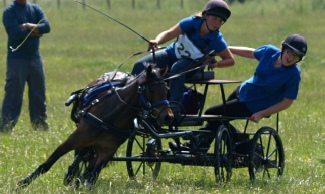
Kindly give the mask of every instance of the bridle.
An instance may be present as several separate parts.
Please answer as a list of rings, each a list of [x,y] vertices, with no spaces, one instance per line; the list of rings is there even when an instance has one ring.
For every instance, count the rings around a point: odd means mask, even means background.
[[[153,89],[151,89],[157,85],[161,85],[161,84],[165,85],[165,82],[162,80],[151,83],[147,83],[141,84],[138,86],[139,101],[140,106],[143,107],[145,112],[150,115],[151,118],[157,119],[159,115],[160,112],[158,108],[159,107],[163,105],[167,105],[169,108],[169,101],[167,100],[163,100],[153,103],[151,102],[153,101],[152,96]]]

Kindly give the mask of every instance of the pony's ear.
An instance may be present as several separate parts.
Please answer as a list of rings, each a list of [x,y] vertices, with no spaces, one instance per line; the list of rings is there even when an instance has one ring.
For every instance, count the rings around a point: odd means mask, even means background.
[[[168,66],[163,67],[165,68],[159,68],[159,73],[163,78],[165,75],[168,71]]]
[[[148,64],[147,68],[146,69],[146,74],[148,77],[151,73],[152,75],[152,72],[153,68],[151,64]]]

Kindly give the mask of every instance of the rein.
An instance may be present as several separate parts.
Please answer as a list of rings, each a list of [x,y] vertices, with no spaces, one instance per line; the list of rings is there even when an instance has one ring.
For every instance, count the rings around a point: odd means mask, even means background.
[[[196,65],[202,63],[204,64],[199,66],[198,66],[194,68],[190,69],[187,70],[173,75],[169,77],[164,79],[165,81],[168,80],[176,78],[181,76],[185,74],[193,71],[196,70],[203,68],[209,64],[210,63],[203,63],[209,55],[210,56],[214,56],[214,50],[213,50],[204,56],[200,58],[193,61],[190,65],[190,66],[194,64]]]

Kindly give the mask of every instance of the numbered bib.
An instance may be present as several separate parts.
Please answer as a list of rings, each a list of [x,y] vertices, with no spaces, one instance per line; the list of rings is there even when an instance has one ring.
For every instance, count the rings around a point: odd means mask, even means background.
[[[185,58],[190,58],[194,60],[200,58],[204,56],[204,53],[190,40],[186,34],[180,34],[174,44],[175,52],[176,56],[178,59]]]

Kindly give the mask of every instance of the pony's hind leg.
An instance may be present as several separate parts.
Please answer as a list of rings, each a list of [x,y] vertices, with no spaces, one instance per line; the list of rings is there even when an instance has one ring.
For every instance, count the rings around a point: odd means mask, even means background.
[[[63,182],[65,186],[67,186],[71,185],[74,178],[78,176],[79,176],[80,172],[80,167],[79,167],[81,160],[82,162],[81,157],[83,157],[77,154],[73,162],[68,168],[68,169],[65,173]]]
[[[93,169],[96,163],[97,158],[97,154],[96,153],[92,148],[89,148],[85,150],[88,152],[83,153],[82,157],[80,157],[80,163],[82,164],[79,164],[79,171],[74,183],[74,185],[77,189],[81,184],[84,184],[86,179],[88,179],[90,173]]]
[[[80,179],[81,176],[80,176],[83,171],[94,156],[94,150],[90,148],[83,148],[75,150],[75,158],[71,165],[70,165],[65,173],[64,177],[63,182],[65,186],[72,186],[73,184],[72,180],[73,181],[76,178]]]
[[[88,187],[90,190],[94,187],[96,183],[100,173],[103,168],[107,165],[109,161],[113,156],[116,152],[120,144],[118,144],[118,146],[107,147],[102,150],[102,151],[97,153],[98,155],[99,156],[92,161],[96,163],[94,163],[87,169],[88,171],[86,172],[85,170],[85,177],[84,175],[85,180],[84,182],[84,186]]]
[[[87,170],[85,171],[84,176],[84,186],[90,189],[91,190],[93,189],[98,179],[100,173],[103,168],[107,165],[108,161],[108,160],[103,161],[102,159],[98,164],[98,160],[99,160],[98,158],[95,166],[91,172]]]

